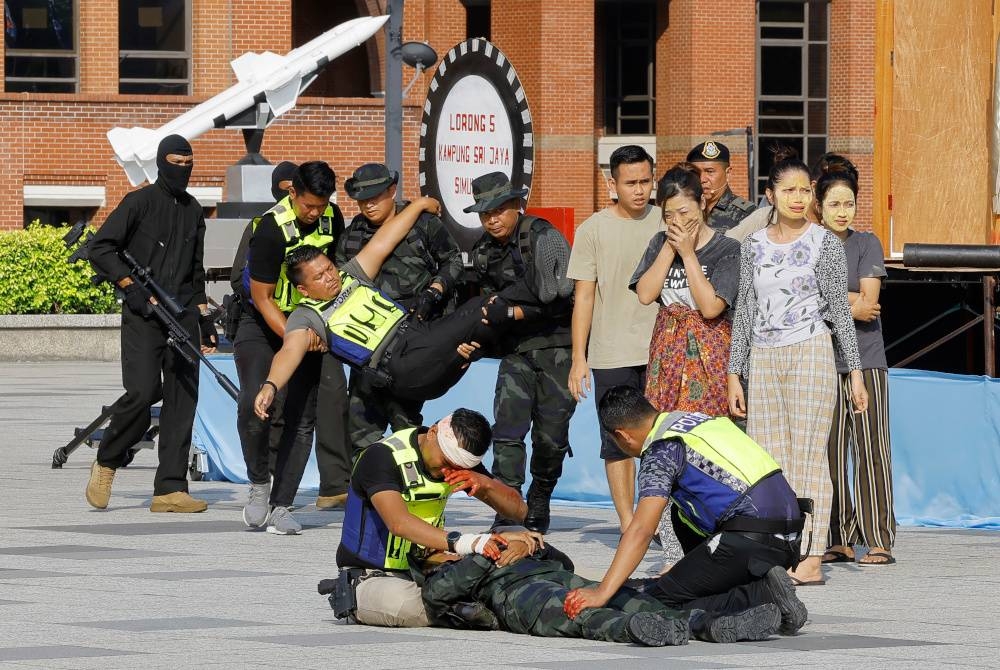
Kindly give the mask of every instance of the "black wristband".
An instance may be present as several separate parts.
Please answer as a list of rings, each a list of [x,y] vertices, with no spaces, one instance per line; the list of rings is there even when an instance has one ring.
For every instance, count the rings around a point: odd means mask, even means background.
[[[273,389],[276,394],[278,392],[278,388],[274,382],[270,380],[265,380],[261,385],[259,390],[262,390],[265,385],[270,385]]]

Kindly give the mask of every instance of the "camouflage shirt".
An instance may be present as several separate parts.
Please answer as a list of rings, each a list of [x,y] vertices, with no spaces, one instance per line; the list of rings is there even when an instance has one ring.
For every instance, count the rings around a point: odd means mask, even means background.
[[[498,294],[513,305],[521,307],[525,317],[514,325],[501,348],[501,354],[557,347],[571,346],[570,323],[573,305],[572,294],[572,282],[566,278],[566,266],[569,255],[569,247],[564,237],[545,219],[534,218],[529,231],[527,255],[521,253],[518,228],[507,242],[502,243],[486,233],[478,240],[470,252],[474,272],[484,295]]]
[[[439,218],[424,211],[407,235],[384,262],[378,274],[373,278],[375,286],[408,309],[422,290],[437,281],[443,286],[445,297],[452,291],[463,270],[462,258],[457,243]],[[338,267],[353,259],[379,228],[359,213],[353,219],[343,235],[338,238],[334,258]],[[401,210],[403,206],[397,206],[397,212]]]
[[[736,195],[728,188],[712,209],[709,215],[709,226],[723,234],[740,223],[748,215],[756,209],[754,204]]]

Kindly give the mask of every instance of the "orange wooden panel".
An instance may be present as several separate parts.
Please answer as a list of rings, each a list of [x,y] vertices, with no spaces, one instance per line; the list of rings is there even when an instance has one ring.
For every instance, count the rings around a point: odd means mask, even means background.
[[[983,244],[989,242],[992,227],[989,147],[991,134],[992,40],[991,0],[894,0],[891,187],[892,207],[888,244],[890,253],[899,254],[905,242]]]

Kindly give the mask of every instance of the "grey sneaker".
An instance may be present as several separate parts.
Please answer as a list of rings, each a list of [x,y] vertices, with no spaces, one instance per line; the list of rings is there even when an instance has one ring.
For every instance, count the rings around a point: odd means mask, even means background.
[[[302,527],[294,518],[287,507],[279,506],[274,506],[271,511],[269,523],[267,529],[268,533],[283,535],[295,535],[301,533]]]
[[[269,499],[271,486],[270,483],[260,484],[255,484],[251,483],[249,487],[248,500],[246,505],[243,509],[243,519],[246,525],[251,528],[259,528],[264,526],[267,522],[270,512]]]
[[[780,566],[775,566],[769,570],[765,577],[767,587],[774,601],[777,605],[781,613],[781,625],[779,631],[782,635],[794,635],[806,623],[808,615],[806,606],[797,598],[794,585],[786,570]]]
[[[639,612],[632,615],[626,626],[629,637],[634,642],[641,645],[657,647],[687,645],[689,637],[688,621],[684,619],[673,619],[651,612]]]
[[[779,607],[771,602],[731,615],[714,616],[706,613],[698,627],[692,619],[692,631],[697,627],[696,638],[704,641],[720,643],[731,643],[741,641],[756,641],[765,640],[778,631],[782,619]]]

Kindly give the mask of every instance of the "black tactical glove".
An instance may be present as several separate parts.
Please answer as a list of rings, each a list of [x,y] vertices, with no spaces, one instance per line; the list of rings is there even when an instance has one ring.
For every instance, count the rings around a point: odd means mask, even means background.
[[[149,301],[152,296],[151,292],[139,283],[134,281],[122,289],[124,294],[124,301],[131,311],[136,314],[145,317],[149,315],[152,311],[152,306]]]
[[[501,326],[514,319],[514,308],[507,301],[497,295],[489,301],[484,307],[485,315],[487,322],[492,326],[496,327]]]
[[[218,346],[218,336],[213,312],[200,315],[199,320],[199,327],[201,338],[201,345],[210,348],[214,348]]]
[[[442,292],[432,286],[429,286],[419,294],[415,303],[411,311],[414,319],[421,321],[425,321],[436,311],[438,307],[444,300],[444,296]]]

